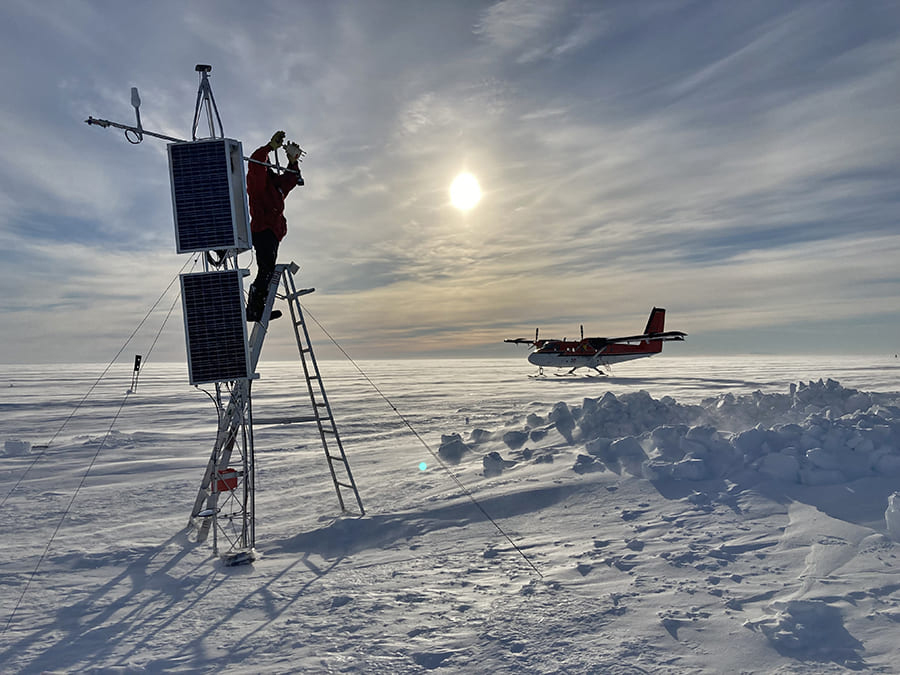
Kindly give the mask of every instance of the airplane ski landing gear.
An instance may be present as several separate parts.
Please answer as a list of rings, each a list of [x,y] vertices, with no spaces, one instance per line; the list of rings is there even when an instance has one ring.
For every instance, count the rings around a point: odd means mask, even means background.
[[[577,375],[577,370],[580,368],[589,368],[594,370],[598,375],[606,377],[612,373],[608,370],[604,371],[597,366],[576,366],[565,372],[554,372],[554,375],[558,377],[563,377]],[[529,378],[534,379],[542,378],[546,376],[543,366],[539,366],[537,374],[528,375]],[[594,377],[593,373],[587,373],[586,377]]]
[[[566,372],[562,373],[558,372],[554,373],[556,376],[563,377],[572,375],[576,375],[576,372],[578,369],[583,367],[593,369],[598,375],[606,377],[609,373],[602,371],[596,366],[575,366],[570,370]],[[588,378],[595,376],[591,373],[587,373]]]

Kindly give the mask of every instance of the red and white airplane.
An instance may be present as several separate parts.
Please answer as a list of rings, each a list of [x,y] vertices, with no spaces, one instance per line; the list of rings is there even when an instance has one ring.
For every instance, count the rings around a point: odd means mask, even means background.
[[[573,374],[579,367],[591,368],[602,374],[598,367],[607,367],[615,363],[652,356],[661,352],[664,341],[683,341],[687,334],[679,331],[664,331],[665,309],[653,307],[644,332],[640,335],[613,338],[595,337],[584,338],[582,325],[582,336],[580,340],[539,339],[537,330],[534,339],[520,338],[503,340],[508,343],[531,345],[535,349],[528,357],[529,362],[538,366],[542,376],[544,367],[571,368],[567,374]]]

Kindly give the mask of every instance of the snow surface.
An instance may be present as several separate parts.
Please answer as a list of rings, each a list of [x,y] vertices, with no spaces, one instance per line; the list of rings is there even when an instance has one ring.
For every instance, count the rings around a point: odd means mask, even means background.
[[[308,425],[258,428],[257,560],[252,566],[226,567],[186,534],[185,527],[214,438],[216,413],[207,395],[187,385],[184,365],[147,363],[136,392],[129,395],[131,364],[116,365],[73,415],[103,366],[1,366],[0,512],[9,534],[0,555],[0,672],[371,673],[454,672],[479,673],[781,673],[896,672],[900,656],[900,545],[889,536],[900,528],[900,487],[900,363],[892,355],[883,359],[658,357],[616,367],[613,377],[530,377],[525,358],[494,361],[369,361],[359,365],[428,444],[426,448],[366,380],[347,361],[319,363],[367,514],[361,518],[340,515],[318,437]],[[254,386],[254,412],[272,418],[306,404],[298,363],[265,363]]]

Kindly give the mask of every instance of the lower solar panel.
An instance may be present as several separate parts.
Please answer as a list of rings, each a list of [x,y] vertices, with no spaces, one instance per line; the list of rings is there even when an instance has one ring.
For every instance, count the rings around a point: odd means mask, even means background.
[[[244,312],[242,279],[240,270],[226,270],[209,272],[181,274],[181,285],[190,383],[194,385],[204,383],[230,381],[252,377]]]

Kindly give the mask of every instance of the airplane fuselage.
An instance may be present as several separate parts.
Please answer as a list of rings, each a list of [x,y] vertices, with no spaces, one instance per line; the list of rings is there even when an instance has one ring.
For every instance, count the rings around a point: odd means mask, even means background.
[[[592,368],[610,365],[626,361],[652,356],[658,353],[662,350],[649,342],[645,342],[638,345],[610,345],[604,350],[596,351],[581,343],[563,343],[545,347],[528,355],[528,362],[540,367],[577,368],[583,367]]]

